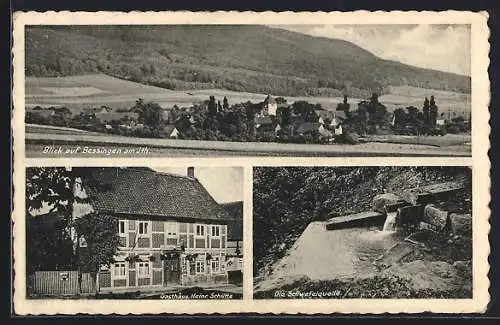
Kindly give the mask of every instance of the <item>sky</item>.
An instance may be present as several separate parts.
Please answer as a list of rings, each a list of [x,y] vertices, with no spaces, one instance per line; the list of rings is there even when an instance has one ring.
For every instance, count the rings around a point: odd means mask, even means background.
[[[351,42],[371,52],[382,59],[393,60],[419,67],[461,74],[470,76],[470,25],[436,25],[423,24],[419,25],[287,25],[271,26],[315,36],[346,40]]]
[[[218,203],[223,203],[239,201],[243,201],[243,168],[239,167],[195,167],[195,176],[198,180],[207,190]],[[186,176],[187,167],[167,167],[163,168],[153,168],[154,170],[183,176]]]

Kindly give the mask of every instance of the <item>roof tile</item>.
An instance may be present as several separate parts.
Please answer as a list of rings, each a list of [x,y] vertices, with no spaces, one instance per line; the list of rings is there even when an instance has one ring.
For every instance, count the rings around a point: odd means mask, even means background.
[[[172,217],[182,219],[225,220],[229,216],[197,180],[141,168],[104,168],[99,170],[99,174],[93,176],[98,182],[97,190],[90,189],[90,193],[93,200],[94,208],[98,211],[133,215],[154,216],[162,218]]]

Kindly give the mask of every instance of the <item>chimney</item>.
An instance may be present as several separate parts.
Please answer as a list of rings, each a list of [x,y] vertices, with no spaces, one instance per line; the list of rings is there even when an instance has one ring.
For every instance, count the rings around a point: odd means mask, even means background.
[[[190,179],[195,179],[194,171],[194,167],[188,167],[187,170],[187,177]]]

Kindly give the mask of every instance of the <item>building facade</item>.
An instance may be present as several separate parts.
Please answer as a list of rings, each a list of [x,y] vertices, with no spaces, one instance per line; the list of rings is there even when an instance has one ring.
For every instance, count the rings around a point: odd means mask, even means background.
[[[135,291],[198,285],[225,284],[229,281],[226,268],[227,257],[227,214],[194,177],[194,169],[188,169],[188,175],[184,177],[161,173],[146,169],[132,168],[108,168],[95,178],[102,182],[105,189],[93,190],[91,207],[76,207],[76,211],[87,213],[89,209],[116,217],[118,224],[119,247],[112,264],[101,267],[97,279],[99,292]],[[86,198],[85,180],[81,186],[74,193]]]

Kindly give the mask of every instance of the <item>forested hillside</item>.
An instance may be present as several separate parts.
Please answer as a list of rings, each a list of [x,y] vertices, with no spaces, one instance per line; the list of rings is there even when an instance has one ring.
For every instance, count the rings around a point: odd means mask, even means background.
[[[31,76],[64,76],[99,72],[125,79],[172,89],[193,89],[214,88],[289,96],[309,95],[314,96],[340,96],[344,94],[356,97],[368,97],[372,92],[385,93],[388,86],[405,85],[470,93],[470,77],[413,67],[396,62],[383,60],[355,45],[345,41],[314,37],[288,31],[260,26],[248,26],[212,25],[208,26],[186,25],[158,26],[49,26],[26,27],[26,75]]]
[[[371,201],[375,195],[387,192],[398,194],[407,189],[452,180],[471,184],[471,170],[465,167],[308,167],[263,167],[254,169],[253,200],[253,213],[254,275],[260,275],[264,268],[282,257],[304,230],[310,222],[326,220],[333,217],[371,210]],[[470,213],[471,202],[463,199],[462,195],[457,195],[451,211]],[[470,197],[470,186],[464,196]]]

